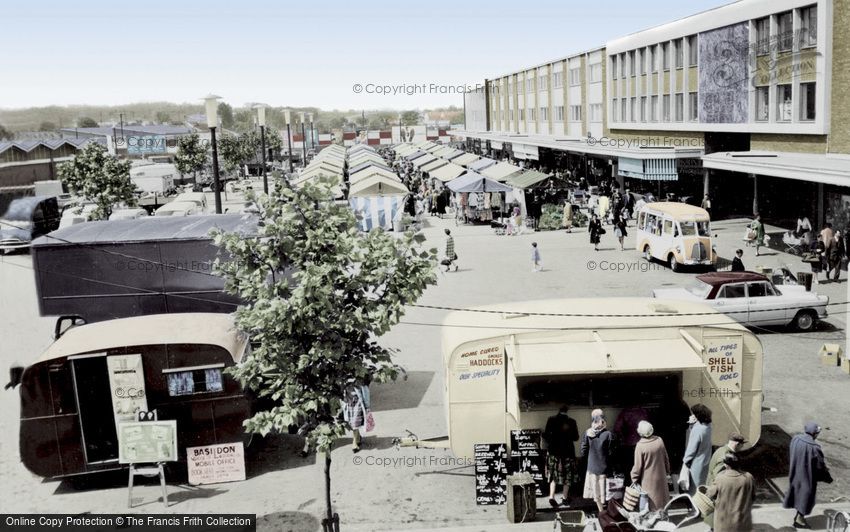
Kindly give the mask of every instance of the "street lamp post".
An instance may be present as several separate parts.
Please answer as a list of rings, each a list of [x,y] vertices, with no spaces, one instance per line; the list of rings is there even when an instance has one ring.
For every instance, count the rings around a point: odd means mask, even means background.
[[[302,167],[306,167],[307,161],[306,137],[305,126],[305,113],[301,111],[300,115],[302,135],[302,142],[303,156]]]
[[[292,144],[291,125],[290,127],[291,119],[291,114],[289,109],[286,109],[284,113],[287,130],[287,148],[288,154],[290,175],[294,173],[292,157]]]
[[[216,131],[218,124],[218,117],[217,113],[218,105],[218,100],[222,97],[211,94],[209,94],[203,98],[205,105],[207,124],[211,134],[212,159],[213,175],[213,182],[216,214],[222,214],[221,187],[218,160],[217,154]]]
[[[258,104],[254,106],[257,110],[258,117],[257,118],[261,134],[262,160],[262,172],[264,193],[268,195],[268,184],[266,168],[266,154],[265,131],[266,119],[265,114],[266,106],[263,104]]]
[[[311,140],[310,144],[311,146],[311,150],[315,151],[316,149],[314,133],[314,117],[313,113],[309,113],[308,116],[310,124],[311,136]]]

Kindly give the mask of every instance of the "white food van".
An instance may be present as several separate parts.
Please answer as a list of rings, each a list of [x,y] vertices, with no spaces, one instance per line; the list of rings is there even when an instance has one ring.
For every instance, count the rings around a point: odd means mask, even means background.
[[[701,208],[678,202],[657,202],[647,204],[641,208],[637,216],[636,241],[636,248],[647,260],[656,259],[668,264],[673,271],[678,271],[681,265],[695,265],[714,266],[717,257],[711,240],[709,213]]]
[[[453,312],[444,321],[443,344],[449,445],[456,456],[472,458],[474,443],[509,443],[512,429],[543,429],[547,419],[565,403],[581,428],[590,421],[591,409],[603,408],[611,425],[623,407],[640,406],[650,411],[672,403],[705,404],[713,411],[713,445],[722,445],[730,432],[739,431],[753,444],[760,438],[762,395],[762,347],[757,337],[733,320],[699,303],[641,298],[600,298],[592,299],[565,299],[509,303]]]

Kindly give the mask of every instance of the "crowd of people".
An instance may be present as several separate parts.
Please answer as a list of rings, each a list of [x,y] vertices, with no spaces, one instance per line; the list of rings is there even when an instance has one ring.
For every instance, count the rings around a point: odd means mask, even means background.
[[[669,416],[663,421],[656,420],[655,424],[668,423],[659,434],[650,418],[650,412],[639,406],[626,407],[620,412],[613,428],[609,429],[605,413],[602,409],[592,409],[589,427],[580,434],[576,420],[569,416],[569,408],[566,404],[547,420],[542,436],[547,448],[546,477],[549,483],[549,504],[555,508],[570,507],[571,487],[581,487],[582,499],[592,500],[601,514],[612,495],[609,490],[609,479],[615,474],[624,474],[634,490],[640,493],[639,511],[655,511],[663,509],[675,491],[694,495],[699,491],[713,501],[714,511],[703,518],[715,532],[738,532],[752,530],[752,510],[756,495],[756,483],[752,474],[745,470],[742,452],[747,440],[738,432],[729,433],[724,446],[712,449],[712,412],[705,404],[695,404],[689,408],[683,404],[679,418]],[[805,517],[811,513],[815,503],[818,482],[832,482],[821,447],[816,441],[821,429],[815,422],[808,422],[801,434],[794,436],[789,449],[789,488],[783,502],[783,507],[795,510],[792,527],[809,528]],[[562,493],[561,501],[555,500],[558,486]]]

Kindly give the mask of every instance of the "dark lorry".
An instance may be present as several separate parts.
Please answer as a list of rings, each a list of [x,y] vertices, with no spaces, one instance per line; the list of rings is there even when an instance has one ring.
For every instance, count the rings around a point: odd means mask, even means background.
[[[256,234],[257,218],[242,214],[224,214],[87,222],[60,229],[33,242],[32,251],[40,313],[44,316],[76,316],[88,323],[142,315],[191,312],[231,313],[239,303],[238,298],[223,291],[224,281],[213,273],[212,264],[220,252],[211,240],[210,231],[215,228],[248,236]]]

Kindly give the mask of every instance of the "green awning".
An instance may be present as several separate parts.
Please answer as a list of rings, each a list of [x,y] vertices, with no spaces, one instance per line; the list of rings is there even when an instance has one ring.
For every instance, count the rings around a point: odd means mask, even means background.
[[[523,189],[531,188],[533,186],[553,176],[552,175],[534,170],[530,170],[520,173],[518,173],[508,177],[506,184],[513,187]]]

